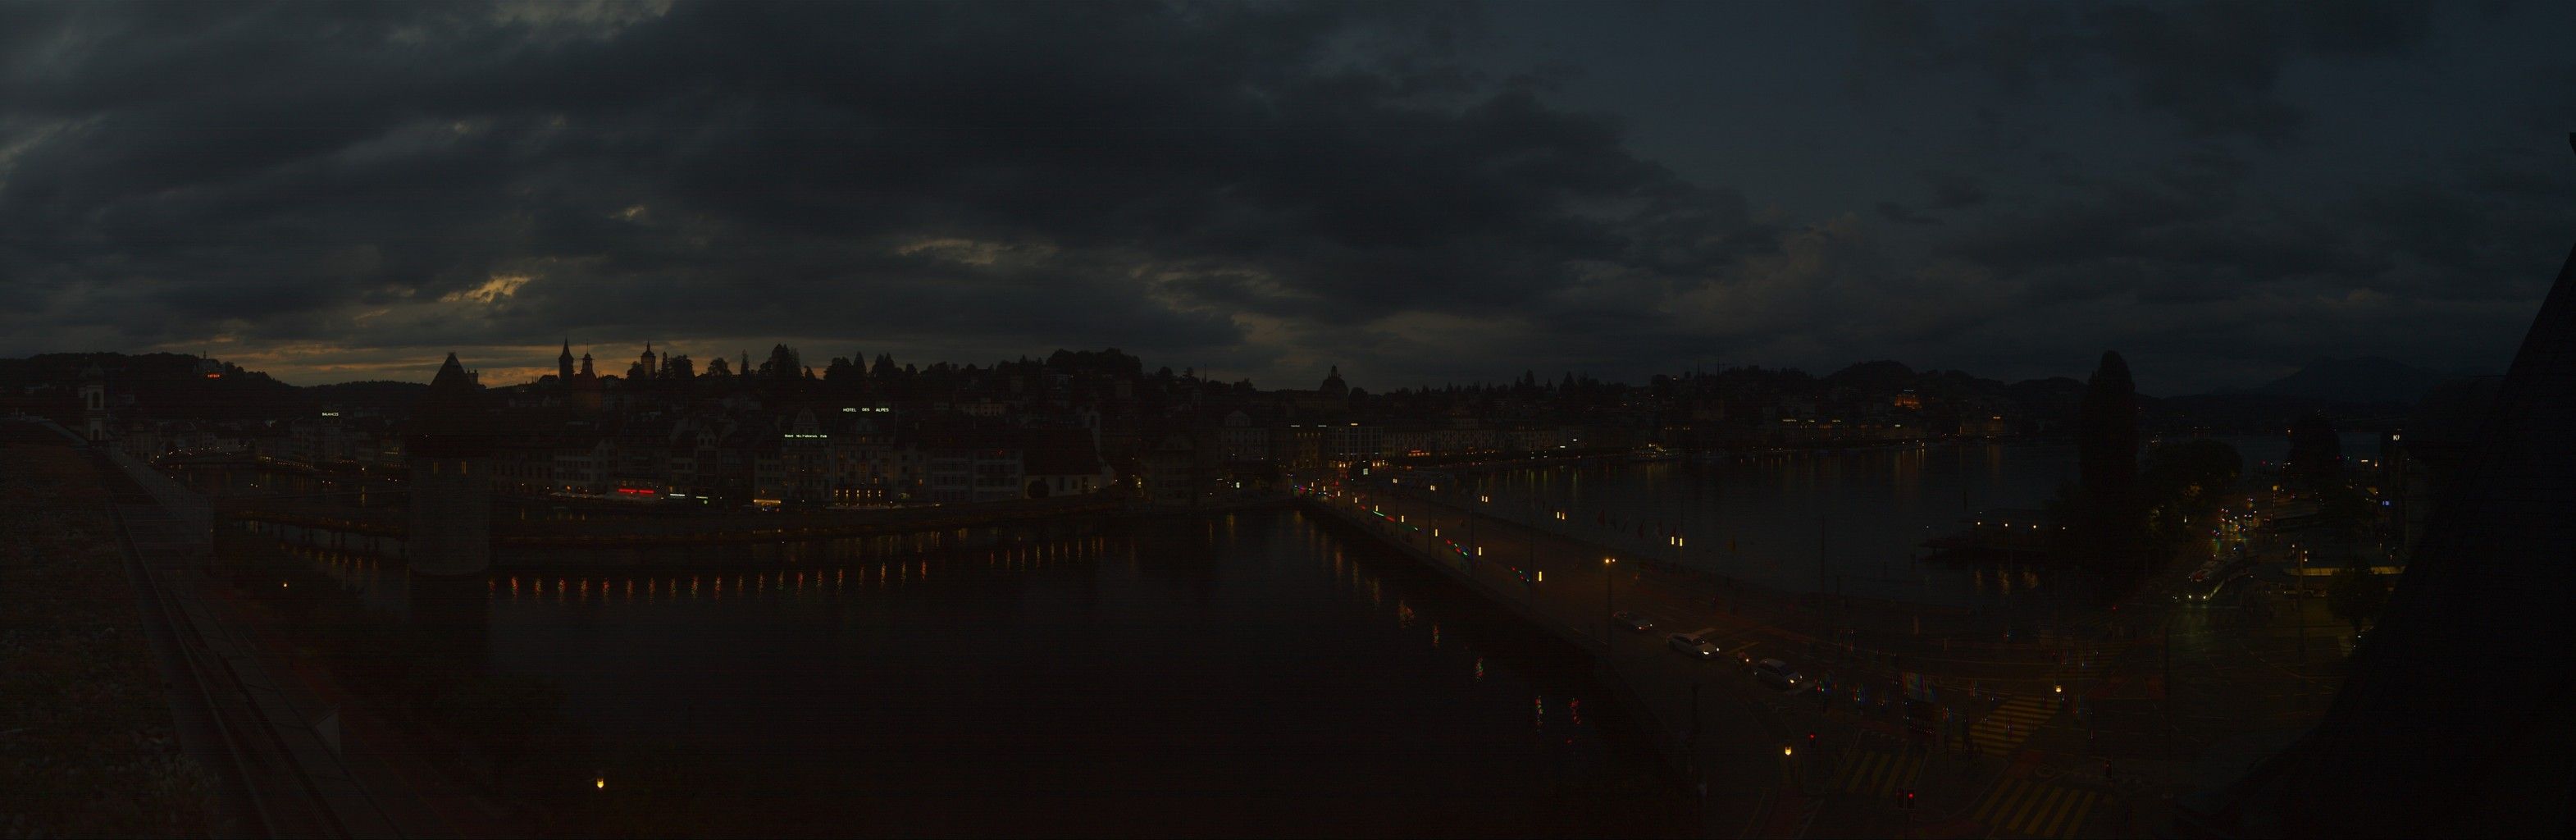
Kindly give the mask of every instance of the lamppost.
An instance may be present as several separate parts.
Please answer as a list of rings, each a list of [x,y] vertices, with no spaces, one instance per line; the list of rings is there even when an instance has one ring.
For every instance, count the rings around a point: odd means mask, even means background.
[[[1612,591],[1613,566],[1616,558],[1604,556],[1603,561],[1605,611],[1603,639],[1605,646],[1609,645],[1613,632],[1612,623],[1615,613]]]
[[[2179,607],[2168,609],[2165,625],[2163,652],[2164,680],[2164,711],[2168,758],[2176,752],[2174,743],[2177,738],[2174,721],[2174,706],[2179,700],[2179,694],[2173,680],[2172,658],[2173,626],[2178,617]]]
[[[1466,519],[1468,528],[1468,543],[1470,553],[1481,553],[1481,545],[1476,539],[1477,527],[1477,520],[1481,517],[1481,512],[1476,506],[1469,506]],[[1480,504],[1489,498],[1480,494],[1476,498]],[[1473,563],[1472,558],[1469,562],[1470,575],[1473,575]]]
[[[2297,638],[2300,666],[2303,670],[2307,666],[2305,619],[2308,582],[2304,569],[2308,556],[2308,551],[2299,549],[2298,560],[2298,577],[2296,593],[2299,597],[2294,602],[2293,614],[2295,622],[2294,628]]]

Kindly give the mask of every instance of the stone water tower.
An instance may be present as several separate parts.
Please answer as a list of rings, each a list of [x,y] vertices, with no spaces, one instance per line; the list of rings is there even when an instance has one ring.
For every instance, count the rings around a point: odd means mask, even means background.
[[[108,436],[108,415],[106,399],[105,371],[94,361],[82,370],[79,391],[83,412],[84,435],[87,439],[94,442],[105,441]]]
[[[491,454],[494,434],[479,384],[451,352],[414,410],[404,435],[406,458],[410,471],[409,515],[403,556],[412,573],[430,576],[463,576],[483,573],[490,565],[492,504]]]

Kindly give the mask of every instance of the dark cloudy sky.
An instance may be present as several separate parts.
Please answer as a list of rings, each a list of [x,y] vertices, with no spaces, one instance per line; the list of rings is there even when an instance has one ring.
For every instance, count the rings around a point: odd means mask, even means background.
[[[262,5],[0,4],[0,356],[69,350],[200,350],[299,382],[426,377],[452,348],[501,384],[548,369],[561,337],[624,366],[646,340],[704,359],[787,341],[816,361],[850,352],[980,362],[1067,347],[1119,346],[1158,364],[1305,388],[1331,363],[1370,389],[1573,370],[1626,379],[1718,361],[1828,369],[1875,357],[2004,377],[2082,374],[2104,348],[2126,353],[2149,394],[2261,383],[2315,357],[2378,354],[2442,370],[2501,369],[2575,236],[2576,9],[2566,4],[1792,4],[1566,5],[581,3]]]

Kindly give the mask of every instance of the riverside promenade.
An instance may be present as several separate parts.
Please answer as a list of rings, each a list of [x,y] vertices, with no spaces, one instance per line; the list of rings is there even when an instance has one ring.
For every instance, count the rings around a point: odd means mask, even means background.
[[[2066,837],[2119,833],[2127,823],[2103,787],[2083,788],[2024,749],[2045,731],[2061,742],[2069,731],[2068,698],[2128,651],[2109,640],[2126,632],[2100,623],[2091,637],[2006,640],[1981,634],[1986,616],[1764,591],[1684,568],[1671,558],[1605,546],[1551,511],[1524,522],[1478,510],[1477,498],[1394,477],[1379,482],[1308,484],[1299,497],[1309,508],[1367,532],[1597,656],[1603,683],[1616,687],[1690,785],[1706,784],[1702,827],[1708,837],[1784,837],[1859,834],[1956,837],[1994,833]],[[1929,689],[1946,719],[1932,731],[1908,732],[1896,686],[1909,673]],[[1775,691],[1752,680],[1750,663],[1776,657],[1832,690]],[[1717,629],[1724,656],[1706,661],[1668,650],[1665,633]],[[1610,621],[1612,611],[1637,611],[1658,625],[1644,633]]]

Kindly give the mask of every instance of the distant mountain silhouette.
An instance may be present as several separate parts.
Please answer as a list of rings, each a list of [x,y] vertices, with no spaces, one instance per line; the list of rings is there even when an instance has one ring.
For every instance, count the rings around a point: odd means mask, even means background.
[[[1892,360],[1880,360],[1853,364],[1823,378],[1822,383],[1828,387],[1849,386],[1872,392],[1889,392],[1915,387],[1917,376],[1916,372],[1906,365]]]
[[[428,391],[428,384],[400,381],[371,380],[307,386],[303,390],[306,395],[324,406],[339,408],[362,408],[399,414],[408,412],[413,404]]]
[[[2373,356],[2350,359],[2322,359],[2312,362],[2293,374],[2254,389],[2256,394],[2351,403],[2415,403],[2437,384],[2452,377],[2439,372],[2410,366],[2387,358]]]

